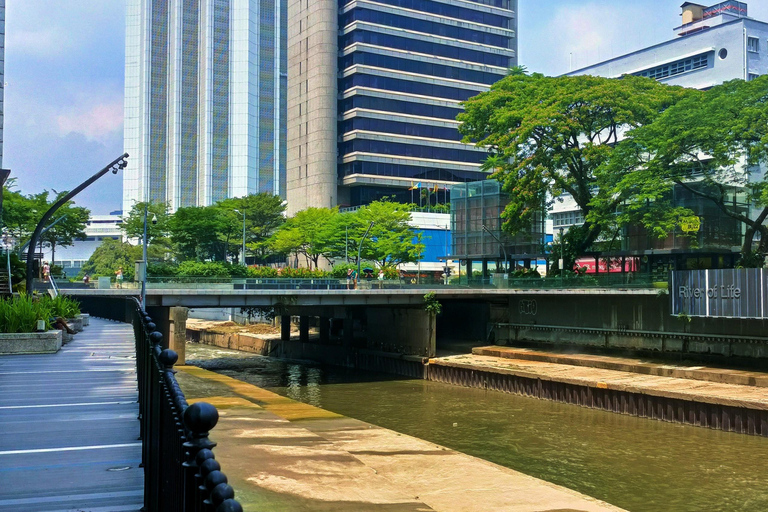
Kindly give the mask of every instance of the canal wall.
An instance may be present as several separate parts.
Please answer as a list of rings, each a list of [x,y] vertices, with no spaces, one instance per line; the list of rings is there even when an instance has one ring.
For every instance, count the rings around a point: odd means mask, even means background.
[[[484,340],[501,345],[532,342],[545,346],[578,349],[604,349],[628,352],[634,351],[674,356],[681,355],[748,360],[765,360],[768,356],[768,321],[762,319],[698,318],[672,316],[670,298],[666,293],[642,294],[606,290],[602,293],[549,295],[533,293],[520,293],[510,297],[507,303],[487,303],[488,337]],[[438,318],[438,336],[441,335],[441,322]]]
[[[622,414],[752,435],[768,436],[768,412],[763,404],[757,403],[746,405],[740,400],[726,397],[698,396],[687,399],[672,391],[653,391],[638,389],[626,384],[611,384],[597,380],[589,385],[565,377],[555,380],[535,372],[495,368],[480,368],[475,365],[432,359],[426,367],[426,376],[428,380],[462,386],[492,390],[565,403]]]

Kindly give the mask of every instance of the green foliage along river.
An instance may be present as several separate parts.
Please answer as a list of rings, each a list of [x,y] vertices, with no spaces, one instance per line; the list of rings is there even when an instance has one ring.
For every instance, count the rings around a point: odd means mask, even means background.
[[[286,363],[269,358],[188,343],[188,361],[312,405],[449,447],[578,491],[635,512],[768,511],[768,475],[764,470],[768,454],[768,439],[632,417],[496,392],[335,368]]]

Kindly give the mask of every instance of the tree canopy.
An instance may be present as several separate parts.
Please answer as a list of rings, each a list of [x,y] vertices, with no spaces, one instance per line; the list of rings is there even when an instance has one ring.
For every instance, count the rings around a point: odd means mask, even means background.
[[[505,230],[513,234],[526,232],[537,214],[551,202],[569,193],[584,214],[586,221],[582,227],[569,233],[578,252],[582,252],[598,239],[607,224],[637,220],[665,230],[678,212],[666,209],[653,216],[639,216],[639,210],[627,206],[632,204],[645,205],[650,200],[662,200],[661,191],[646,187],[642,189],[622,179],[632,170],[611,164],[614,153],[622,143],[625,131],[654,122],[669,106],[690,94],[689,90],[663,85],[647,78],[628,76],[617,79],[588,76],[547,77],[518,70],[492,85],[491,89],[464,102],[465,111],[458,116],[463,140],[487,148],[490,154],[484,165],[502,185],[512,198],[503,215]]]
[[[768,159],[768,76],[761,76],[751,81],[734,80],[704,91],[691,91],[651,124],[639,128],[628,134],[627,145],[623,148],[625,165],[630,165],[638,171],[631,178],[634,183],[647,186],[660,183],[668,188],[676,184],[694,195],[712,203],[725,215],[745,225],[745,233],[741,250],[744,258],[757,251],[761,257],[768,253],[768,181],[766,166]],[[760,241],[755,248],[755,233],[760,233]]]
[[[279,229],[272,239],[272,248],[279,252],[301,256],[316,267],[323,256],[330,262],[344,259],[348,262],[356,262],[361,241],[372,221],[373,225],[363,244],[361,256],[363,260],[376,262],[380,267],[393,267],[405,262],[416,262],[422,255],[425,246],[421,243],[421,235],[413,230],[409,224],[411,214],[407,205],[385,201],[377,201],[351,212],[339,213],[337,209],[311,208],[298,212]]]

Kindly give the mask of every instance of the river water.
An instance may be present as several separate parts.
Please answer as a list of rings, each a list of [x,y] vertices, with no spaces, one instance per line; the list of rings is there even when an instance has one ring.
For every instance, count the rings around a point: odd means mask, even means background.
[[[768,439],[638,418],[502,393],[420,380],[406,380],[386,375],[355,371],[341,368],[289,363],[269,358],[188,343],[188,362],[259,386],[296,400],[439,444],[581,492],[634,512],[768,511]]]

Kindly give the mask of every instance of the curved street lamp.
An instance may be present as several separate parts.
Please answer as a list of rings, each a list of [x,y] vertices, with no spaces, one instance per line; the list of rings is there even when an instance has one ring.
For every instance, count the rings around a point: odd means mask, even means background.
[[[32,289],[34,249],[42,231],[48,221],[57,210],[79,193],[105,174],[110,171],[116,174],[127,166],[128,152],[124,154],[93,175],[87,180],[79,185],[49,208],[38,223],[31,237],[26,262],[26,285],[27,293],[31,293]]]

